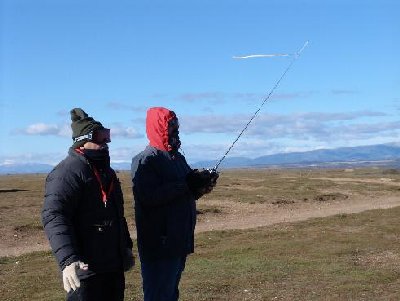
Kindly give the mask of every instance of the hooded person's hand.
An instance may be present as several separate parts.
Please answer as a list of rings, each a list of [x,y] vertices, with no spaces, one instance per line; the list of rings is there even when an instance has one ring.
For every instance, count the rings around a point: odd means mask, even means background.
[[[217,180],[219,177],[219,173],[217,171],[213,170],[211,170],[210,173],[210,184],[212,188],[212,189],[216,186],[217,182]]]
[[[215,186],[217,180],[219,176],[217,172],[213,171],[205,170],[205,169],[200,171],[197,169],[193,169],[186,177],[187,184],[195,199],[199,199],[205,194],[210,193]]]
[[[80,281],[77,275],[76,270],[79,269],[86,270],[88,269],[88,265],[80,261],[76,261],[66,266],[62,271],[63,279],[64,290],[68,293],[72,288],[75,292],[75,290],[80,287]]]

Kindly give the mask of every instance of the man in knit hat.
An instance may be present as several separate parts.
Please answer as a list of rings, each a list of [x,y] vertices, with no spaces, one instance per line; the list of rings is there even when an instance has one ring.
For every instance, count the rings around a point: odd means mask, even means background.
[[[147,110],[146,125],[146,132],[150,144],[140,153],[132,159],[132,175],[137,235],[137,242],[140,259],[143,284],[144,301],[176,301],[179,297],[179,284],[181,275],[184,270],[187,256],[194,251],[194,233],[196,221],[196,201],[214,188],[218,177],[218,173],[205,170],[199,171],[190,167],[185,158],[179,151],[181,143],[179,135],[179,124],[178,119],[174,112],[166,108],[160,107],[154,107]]]
[[[44,203],[42,213],[42,222],[54,255],[62,272],[63,284],[67,294],[67,300],[98,301],[105,300],[122,301],[124,297],[125,283],[124,272],[130,269],[134,264],[134,259],[132,253],[132,243],[125,218],[123,205],[124,201],[120,183],[114,171],[110,166],[110,160],[107,143],[111,142],[110,131],[99,122],[90,117],[81,108],[76,108],[71,111],[73,146],[69,149],[68,156],[55,167],[46,178]]]

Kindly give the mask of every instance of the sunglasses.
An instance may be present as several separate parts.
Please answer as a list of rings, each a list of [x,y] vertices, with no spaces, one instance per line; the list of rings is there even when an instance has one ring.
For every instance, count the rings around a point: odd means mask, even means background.
[[[110,133],[110,129],[97,129],[97,130],[89,132],[88,134],[84,135],[74,138],[74,143],[86,139],[94,143],[99,144],[107,143],[111,142]]]

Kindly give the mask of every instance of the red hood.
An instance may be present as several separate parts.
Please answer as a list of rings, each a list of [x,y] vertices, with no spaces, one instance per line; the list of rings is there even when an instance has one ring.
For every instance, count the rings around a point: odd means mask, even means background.
[[[168,143],[168,122],[172,119],[176,117],[174,112],[162,107],[155,107],[148,109],[147,113],[146,122],[146,131],[148,139],[149,139],[150,145],[160,150],[167,151],[171,151],[171,148]]]

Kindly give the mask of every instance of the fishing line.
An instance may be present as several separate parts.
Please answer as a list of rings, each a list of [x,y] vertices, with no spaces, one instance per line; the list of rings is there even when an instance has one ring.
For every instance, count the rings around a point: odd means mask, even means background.
[[[245,131],[260,111],[264,104],[268,101],[275,90],[279,85],[282,80],[291,68],[294,63],[300,56],[302,52],[308,44],[310,42],[306,41],[300,50],[293,55],[285,54],[265,54],[259,55],[237,56],[232,58],[242,59],[255,58],[263,57],[286,56],[293,56],[293,58],[288,66],[284,71],[273,87],[268,94],[263,100],[261,104],[244,127],[225,153],[215,166],[211,171],[216,172],[219,166]]]

